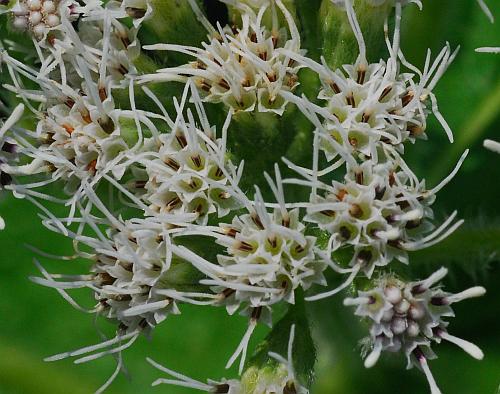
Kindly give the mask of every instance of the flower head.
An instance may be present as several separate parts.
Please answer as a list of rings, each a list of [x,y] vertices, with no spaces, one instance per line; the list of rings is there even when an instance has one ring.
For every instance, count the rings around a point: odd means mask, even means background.
[[[281,1],[277,0],[276,4],[283,13],[288,23],[291,38],[287,37],[286,29],[279,29],[276,18],[274,18],[275,25],[270,32],[262,23],[263,12],[269,7],[270,3],[263,4],[256,14],[250,8],[243,14],[241,27],[219,27],[211,32],[210,41],[203,44],[203,48],[188,47],[166,44],[145,46],[145,49],[152,49],[176,51],[195,57],[195,61],[183,66],[158,70],[157,74],[145,75],[140,78],[141,82],[174,81],[185,81],[189,78],[193,79],[200,92],[204,95],[204,100],[210,102],[222,102],[235,111],[251,111],[283,113],[287,102],[282,95],[282,91],[293,91],[298,84],[297,72],[302,67],[280,50],[282,49],[301,54],[299,33],[291,15]],[[274,2],[272,11],[276,13]]]
[[[427,366],[427,360],[436,357],[430,348],[433,342],[439,343],[444,340],[454,343],[476,359],[483,359],[483,353],[476,345],[449,334],[447,329],[448,325],[446,318],[455,316],[450,305],[468,298],[481,296],[485,293],[485,289],[481,287],[474,287],[457,294],[448,293],[442,290],[440,286],[435,286],[447,273],[446,268],[441,268],[425,280],[414,282],[405,282],[391,275],[383,276],[377,280],[376,286],[364,291],[358,291],[357,297],[344,299],[344,304],[350,306],[356,306],[355,314],[367,320],[370,324],[370,335],[367,341],[370,345],[370,352],[365,360],[365,365],[368,369],[375,364],[383,351],[392,352],[402,352],[407,356],[409,368],[414,365],[422,369],[428,378],[432,393],[440,393]]]
[[[229,115],[222,131],[222,138],[216,138],[217,129],[209,124],[203,105],[194,86],[188,83],[185,92],[192,91],[192,100],[195,105],[200,124],[196,124],[192,110],[187,110],[187,120],[183,114],[183,108],[178,108],[178,115],[175,121],[169,121],[170,133],[159,135],[147,143],[149,147],[159,146],[157,153],[149,153],[150,158],[140,161],[140,165],[144,168],[144,180],[135,181],[144,189],[141,197],[149,206],[152,212],[163,213],[193,212],[197,215],[196,223],[206,225],[210,215],[217,212],[219,217],[224,217],[231,211],[238,208],[242,205],[235,196],[234,185],[237,185],[242,166],[238,170],[228,159],[226,149],[226,137],[230,119]]]
[[[49,31],[60,25],[61,21],[60,12],[68,12],[73,2],[65,0],[18,0],[16,4],[11,9],[13,17],[13,25],[16,29],[28,31],[38,40],[44,39]]]

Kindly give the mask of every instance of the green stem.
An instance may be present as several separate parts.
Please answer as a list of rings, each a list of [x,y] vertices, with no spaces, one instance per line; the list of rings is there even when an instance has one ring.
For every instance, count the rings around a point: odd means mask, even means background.
[[[261,368],[269,364],[270,360],[268,353],[274,352],[283,356],[286,358],[288,347],[288,343],[292,325],[295,325],[295,334],[293,346],[293,365],[296,376],[300,383],[307,387],[312,385],[314,378],[314,368],[316,361],[316,349],[312,338],[304,301],[303,296],[303,292],[297,290],[295,296],[295,305],[291,305],[287,313],[273,328],[264,341],[260,343],[251,359],[248,362],[246,368],[253,367]]]

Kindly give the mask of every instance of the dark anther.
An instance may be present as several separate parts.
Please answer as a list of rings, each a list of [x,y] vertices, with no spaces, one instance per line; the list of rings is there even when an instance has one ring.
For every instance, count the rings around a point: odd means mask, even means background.
[[[361,250],[357,255],[357,260],[362,263],[366,264],[370,262],[372,260],[373,256],[372,252],[370,250],[364,249],[366,250]]]
[[[179,170],[180,166],[178,162],[175,160],[169,157],[164,160],[165,164],[171,168],[175,171]]]
[[[368,122],[371,116],[368,112],[368,114],[364,112],[362,115],[361,120],[361,122],[365,123],[369,123]]]
[[[104,101],[107,99],[107,93],[105,87],[99,87],[98,91],[100,100],[103,102]]]
[[[231,89],[230,88],[230,85],[228,83],[225,79],[221,79],[218,84],[221,87],[227,90]]]
[[[336,195],[336,196],[339,201],[343,201],[345,197],[348,193],[347,190],[343,189],[341,189]]]
[[[127,74],[128,74],[129,70],[123,65],[121,63],[117,69],[118,72],[124,76]]]
[[[379,101],[381,101],[391,92],[392,88],[393,87],[389,86],[385,88],[381,94],[379,98]]]
[[[446,298],[442,297],[432,297],[431,300],[431,304],[437,306],[443,306],[448,305]]]
[[[283,390],[283,394],[297,394],[297,390],[296,389],[295,384],[293,381],[289,381],[286,385]]]
[[[345,226],[341,226],[339,230],[340,235],[343,240],[347,240],[351,238],[351,231]]]
[[[360,218],[363,216],[363,211],[359,204],[352,204],[350,209],[349,210],[350,215],[354,217],[359,219]]]
[[[223,177],[224,174],[221,168],[218,167],[216,171],[215,170],[215,175],[218,179],[219,178]]]
[[[390,247],[391,245],[391,247],[400,249],[401,248],[401,244],[400,240],[388,240],[387,242]]]
[[[180,198],[176,196],[167,202],[166,207],[167,211],[170,211],[176,207],[181,202]]]
[[[142,180],[135,181],[135,185],[134,183],[135,188],[139,189],[143,189],[146,185],[147,181],[143,180]]]
[[[402,102],[402,106],[404,107],[409,104],[414,97],[414,92],[412,91],[408,91],[405,96],[403,96],[401,100]]]
[[[226,394],[228,393],[230,388],[229,384],[225,383],[224,384],[220,384],[216,386],[215,387],[215,393],[218,394]]]
[[[417,125],[409,125],[407,129],[410,133],[411,136],[415,137],[420,136],[424,133],[425,129],[421,126]]]
[[[235,238],[238,233],[239,233],[236,229],[232,228],[230,228],[225,230],[227,236],[234,238]]]
[[[131,7],[127,7],[125,8],[127,15],[134,19],[139,19],[144,17],[146,13],[146,10],[144,9]]]
[[[361,171],[355,173],[356,182],[361,185],[365,184],[364,183],[364,173]]]
[[[105,119],[100,119],[98,122],[101,127],[106,133],[111,134],[115,129],[115,125],[112,119],[108,117]]]
[[[347,104],[352,106],[353,107],[357,106],[356,105],[353,94],[352,92],[347,95],[346,96],[346,100]]]
[[[275,237],[271,237],[267,239],[269,240],[268,241],[270,245],[272,248],[276,248],[277,244],[277,241]]]
[[[385,193],[386,189],[386,187],[382,187],[378,186],[375,189],[375,197],[377,200],[381,200],[383,197]]]
[[[250,244],[244,241],[240,241],[238,247],[239,250],[246,252],[251,252],[253,250],[253,246]]]
[[[12,177],[8,174],[4,172],[0,172],[0,182],[1,186],[5,186],[11,184],[12,180]]]
[[[364,69],[359,69],[357,75],[357,83],[359,84],[363,84],[365,80],[366,74],[366,70]]]
[[[201,88],[206,92],[210,92],[211,86],[210,84],[205,81],[202,81],[201,84]]]
[[[278,44],[279,37],[274,35],[272,35],[271,40],[272,38],[273,48],[276,48]]]
[[[396,181],[395,176],[393,171],[391,171],[389,175],[389,184],[391,187],[394,186],[394,185]]]
[[[277,79],[276,75],[273,71],[272,73],[268,73],[267,76],[270,82],[275,82]]]
[[[251,319],[255,321],[259,320],[262,311],[262,307],[255,307],[257,308],[253,308],[251,315]]]
[[[329,85],[336,94],[340,93],[341,91],[339,87],[336,83],[332,81]]]
[[[223,297],[227,299],[228,298],[236,292],[234,289],[226,288],[227,289],[223,290],[221,294],[223,295]]]
[[[198,155],[194,155],[196,156],[191,156],[191,158],[196,167],[200,168],[202,164],[201,157]]]
[[[414,219],[416,220],[411,220],[406,223],[405,228],[408,229],[414,229],[420,226],[422,221],[421,219]]]
[[[185,134],[179,133],[176,134],[176,139],[179,144],[181,148],[183,148],[187,145],[187,141],[184,135]]]
[[[303,253],[305,249],[304,248],[303,246],[299,244],[299,246],[298,244],[295,248],[295,252],[299,254]]]
[[[426,360],[426,358],[423,352],[420,348],[421,347],[416,347],[413,351],[414,356],[416,357],[419,362],[422,362]]]
[[[285,217],[283,218],[281,223],[283,227],[287,227],[287,229],[290,225],[290,219],[287,214],[287,217]]]
[[[259,229],[263,230],[264,228],[264,226],[261,220],[257,214],[252,214],[251,216],[252,220],[256,225]]]

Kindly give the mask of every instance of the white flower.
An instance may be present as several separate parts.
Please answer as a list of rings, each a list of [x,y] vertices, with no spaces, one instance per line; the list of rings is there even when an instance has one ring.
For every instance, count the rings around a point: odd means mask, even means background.
[[[174,253],[194,265],[209,278],[201,280],[202,284],[212,286],[212,291],[217,294],[212,304],[224,304],[231,315],[243,305],[242,314],[249,317],[249,326],[239,345],[227,364],[228,369],[241,354],[240,371],[243,367],[249,340],[258,322],[263,322],[271,325],[271,306],[283,301],[293,304],[296,288],[307,290],[313,283],[326,284],[323,274],[327,263],[316,257],[315,248],[316,238],[305,234],[305,226],[301,223],[298,209],[288,210],[285,205],[284,194],[280,172],[276,165],[276,184],[266,173],[266,178],[279,204],[271,214],[267,210],[257,187],[254,204],[236,187],[237,195],[248,210],[246,214],[234,216],[231,224],[223,223],[217,227],[207,226],[194,226],[178,233],[177,236],[194,235],[202,235],[215,238],[217,243],[225,247],[225,253],[217,256],[218,265],[212,263],[183,247],[174,247]]]
[[[386,266],[396,259],[406,264],[409,262],[407,252],[422,249],[436,244],[452,233],[462,224],[463,220],[455,221],[456,211],[438,227],[434,229],[432,205],[436,195],[454,176],[467,156],[467,150],[462,156],[452,173],[432,189],[427,189],[424,181],[419,180],[398,155],[382,163],[374,163],[370,159],[359,165],[351,157],[347,164],[347,172],[342,182],[333,180],[330,184],[325,183],[317,176],[321,173],[305,169],[286,161],[290,168],[302,175],[305,179],[290,179],[285,182],[311,187],[310,201],[307,205],[307,213],[304,220],[315,224],[328,235],[329,239],[322,257],[336,272],[350,275],[338,288],[306,298],[311,301],[334,295],[347,287],[361,271],[369,278],[377,267]],[[348,246],[352,256],[349,264],[351,268],[341,268],[331,260],[332,253]]]
[[[194,62],[184,66],[161,69],[155,74],[146,75],[139,78],[141,82],[177,81],[184,82],[189,78],[193,79],[196,85],[204,96],[204,100],[210,102],[223,102],[235,111],[251,111],[283,113],[287,102],[281,94],[285,91],[293,91],[298,84],[297,72],[302,67],[279,50],[283,48],[291,52],[301,54],[305,51],[300,51],[300,37],[292,16],[280,0],[275,0],[287,21],[291,37],[287,37],[286,29],[280,29],[275,24],[271,32],[261,24],[261,18],[264,10],[268,8],[270,4],[263,4],[257,14],[249,9],[242,16],[242,28],[223,27],[213,31],[211,41],[203,44],[203,48],[188,47],[170,44],[161,44],[145,46],[148,50],[165,50],[176,51],[187,54],[195,58]]]
[[[149,206],[152,212],[166,213],[193,212],[197,215],[196,223],[206,225],[210,214],[217,212],[218,217],[224,217],[231,211],[241,207],[241,203],[235,198],[235,193],[228,181],[227,177],[230,173],[235,185],[243,167],[236,169],[226,156],[226,140],[231,114],[229,114],[222,130],[222,138],[216,138],[217,129],[209,124],[203,105],[195,87],[189,82],[186,86],[185,93],[192,91],[191,100],[195,103],[199,124],[195,120],[192,111],[187,109],[187,121],[184,116],[182,107],[177,110],[177,117],[175,121],[169,121],[170,132],[166,134],[161,134],[148,143],[153,149],[157,149],[153,145],[159,146],[157,153],[147,153],[151,158],[140,161],[143,171],[144,180],[135,181],[142,184],[144,189],[141,197]]]
[[[344,182],[333,181],[331,186],[325,186],[326,194],[311,201],[305,220],[317,224],[319,228],[327,231],[331,236],[328,248],[329,253],[347,245],[355,246],[355,253],[351,262],[352,266],[360,264],[366,275],[370,277],[375,266],[383,266],[389,263],[395,258],[408,264],[407,250],[413,250],[428,246],[446,231],[446,227],[440,229],[429,236],[433,228],[431,221],[433,213],[430,207],[435,199],[435,194],[425,189],[425,183],[418,180],[415,175],[390,162],[376,165],[369,160],[358,166],[348,166]]]
[[[233,294],[224,296],[224,302],[234,307],[244,302],[249,302],[252,307],[274,304],[284,299],[289,302],[294,303],[294,290],[299,287],[307,289],[314,283],[324,283],[322,272],[325,268],[325,264],[317,260],[314,253],[315,237],[304,235],[305,226],[300,222],[298,208],[287,212],[285,220],[277,208],[272,215],[268,213],[261,213],[247,214],[235,217],[230,225],[222,225],[220,232],[225,235],[218,236],[217,242],[226,248],[226,254],[218,255],[218,262],[224,268],[220,279],[230,288],[234,286]],[[238,284],[245,285],[242,290],[238,290]],[[257,291],[251,290],[254,285]]]
[[[10,166],[11,173],[29,176],[39,173],[50,173],[53,180],[62,180],[66,182],[65,188],[68,193],[72,193],[80,187],[82,180],[92,179],[98,173],[106,173],[111,171],[108,165],[112,162],[118,165],[122,154],[131,148],[121,134],[119,126],[119,117],[116,111],[110,116],[101,113],[98,107],[94,106],[89,99],[76,96],[77,103],[69,99],[66,104],[57,104],[49,107],[38,123],[36,132],[23,132],[38,142],[34,145],[18,133],[17,138],[22,154],[32,159],[30,163],[16,167]],[[106,102],[106,107],[111,107],[113,102]],[[116,176],[120,177],[119,173],[115,171]]]
[[[344,65],[343,69],[331,70],[324,60],[319,64],[308,58],[286,51],[287,55],[316,72],[320,78],[322,89],[317,97],[325,102],[326,108],[317,107],[297,98],[286,97],[295,102],[304,113],[314,111],[324,119],[323,123],[319,128],[321,132],[320,146],[329,161],[335,159],[344,152],[348,152],[363,161],[369,158],[374,161],[384,160],[388,150],[394,149],[404,154],[404,145],[419,138],[426,138],[427,117],[432,112],[442,125],[451,143],[453,136],[447,123],[439,112],[436,97],[432,92],[437,83],[455,57],[457,52],[452,52],[448,44],[441,51],[432,64],[430,50],[427,56],[425,68],[422,72],[406,61],[399,48],[399,20],[398,16],[392,45],[388,42],[389,59],[370,64],[366,61],[366,49],[363,37],[351,4],[348,2],[347,12],[359,45],[359,55],[354,65]],[[409,72],[400,71],[403,65]],[[400,17],[401,9],[397,6],[397,13]]]
[[[7,137],[6,134],[15,124],[21,120],[25,108],[23,104],[19,104],[12,112],[8,119],[4,123],[0,125],[0,191],[2,191],[5,186],[11,183],[12,177],[6,172],[2,168],[3,163],[12,161],[12,156],[15,155],[17,148],[16,142]],[[0,217],[0,230],[5,229],[5,223],[2,217]]]
[[[35,283],[56,289],[72,306],[82,311],[103,316],[117,324],[117,332],[114,338],[100,343],[49,357],[46,361],[55,361],[69,357],[78,357],[75,363],[84,363],[111,354],[118,354],[119,359],[117,371],[121,369],[121,352],[133,344],[141,333],[147,334],[165,319],[169,314],[180,314],[177,304],[191,297],[202,298],[206,295],[191,291],[196,284],[182,279],[186,264],[173,257],[170,238],[177,226],[182,226],[193,219],[187,215],[172,215],[164,221],[172,224],[167,226],[157,219],[136,219],[123,222],[107,223],[109,230],[104,234],[96,227],[107,222],[87,214],[84,222],[96,231],[95,236],[85,235],[64,230],[77,244],[76,255],[94,261],[90,273],[79,275],[69,275],[49,274],[41,265],[36,263],[43,276],[31,278]],[[72,299],[66,290],[87,288],[93,291],[97,303],[92,309],[85,309]],[[47,219],[44,224],[51,229],[61,224],[57,219]],[[119,373],[115,371],[108,384]]]
[[[94,292],[97,304],[91,311],[107,318],[119,322],[121,330],[129,332],[154,327],[165,319],[168,313],[178,313],[175,300],[160,293],[169,289],[169,271],[179,262],[173,262],[170,247],[170,237],[171,229],[154,220],[137,220],[122,223],[122,228],[108,231],[105,239],[93,238],[76,234],[70,234],[75,240],[92,248],[92,253],[82,253],[83,257],[94,261],[90,274],[71,276],[49,274],[42,268],[45,278],[31,278],[37,283],[58,289],[89,288]],[[183,223],[187,217],[171,216],[170,223]]]
[[[300,287],[306,290],[314,283],[326,284],[322,273],[326,267],[325,263],[316,257],[315,250],[316,237],[305,234],[306,227],[300,220],[299,209],[287,209],[284,202],[284,195],[280,173],[276,165],[277,180],[275,184],[267,174],[265,175],[275,194],[278,204],[272,213],[268,212],[264,205],[259,189],[257,188],[255,205],[249,201],[240,190],[237,196],[247,208],[247,213],[235,216],[230,224],[222,223],[216,227],[198,227],[188,228],[185,233],[205,235],[215,238],[216,242],[225,247],[225,253],[217,255],[219,265],[211,269],[211,276],[202,283],[214,286],[214,291],[220,295],[220,302],[226,305],[229,313],[234,313],[242,304],[250,308],[249,314],[256,308],[267,307],[283,300],[294,304],[294,291]],[[187,254],[183,257],[195,264],[199,260],[202,265],[202,259],[198,256]]]
[[[481,287],[474,287],[457,294],[446,293],[438,286],[432,287],[447,274],[446,268],[441,268],[425,280],[414,282],[405,282],[391,275],[383,276],[376,281],[376,286],[366,291],[358,291],[357,298],[348,298],[344,300],[344,305],[357,306],[355,314],[368,320],[371,325],[369,340],[371,350],[365,360],[365,367],[369,368],[375,365],[382,351],[393,352],[404,352],[408,360],[408,369],[415,365],[424,371],[428,379],[433,394],[440,392],[436,385],[427,365],[427,360],[436,357],[431,349],[432,343],[446,340],[457,345],[473,357],[479,360],[483,358],[483,353],[476,345],[449,334],[447,330],[448,323],[445,319],[454,315],[451,305],[464,299],[481,296],[485,293],[485,289]]]

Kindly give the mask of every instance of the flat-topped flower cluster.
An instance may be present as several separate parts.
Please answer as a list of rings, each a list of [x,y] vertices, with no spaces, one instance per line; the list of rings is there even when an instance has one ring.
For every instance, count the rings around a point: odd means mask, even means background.
[[[390,40],[386,21],[387,57],[376,62],[368,61],[365,41],[351,0],[333,1],[331,5],[345,12],[358,46],[357,59],[351,64],[333,66],[307,57],[292,1],[279,0],[240,1],[224,0],[235,17],[227,26],[212,25],[194,0],[184,3],[194,21],[198,20],[207,30],[207,40],[197,47],[170,41],[141,46],[140,29],[155,17],[155,1],[126,0],[122,1],[15,0],[7,11],[13,27],[32,36],[36,61],[23,62],[8,49],[0,49],[0,66],[8,72],[12,81],[3,87],[23,101],[0,128],[1,185],[6,189],[35,203],[41,210],[45,227],[74,241],[75,256],[88,260],[88,271],[73,276],[48,273],[40,264],[41,276],[32,280],[57,290],[72,306],[116,322],[116,336],[99,344],[49,357],[49,361],[74,356],[80,363],[117,353],[117,369],[103,391],[122,368],[121,352],[162,323],[171,314],[180,314],[183,304],[225,307],[230,315],[239,312],[248,318],[248,329],[227,364],[228,368],[240,357],[240,379],[198,382],[150,362],[178,380],[160,379],[155,383],[171,383],[216,393],[307,393],[309,388],[294,373],[293,345],[295,325],[291,332],[287,359],[270,351],[270,367],[258,368],[245,363],[250,338],[257,324],[273,325],[273,306],[282,303],[293,305],[307,290],[306,301],[333,296],[365,277],[371,285],[344,303],[357,306],[356,315],[371,321],[365,366],[373,366],[383,351],[402,352],[426,373],[433,393],[439,392],[427,365],[431,343],[444,339],[457,344],[477,358],[483,357],[478,347],[448,334],[444,317],[453,316],[449,304],[485,292],[479,287],[454,296],[433,285],[444,277],[445,269],[423,281],[409,282],[388,273],[398,262],[411,265],[411,252],[439,243],[462,224],[455,211],[442,223],[434,218],[432,207],[438,193],[454,176],[467,156],[466,151],[452,173],[432,189],[404,162],[404,151],[426,139],[427,118],[434,114],[451,142],[454,136],[438,108],[433,90],[455,56],[448,44],[432,61],[429,51],[423,71],[407,62],[399,46],[402,6],[420,1],[369,1],[370,7],[386,7],[395,18],[395,29]],[[293,110],[309,122],[312,145],[302,147],[309,152],[307,161],[279,156],[253,189],[242,188],[242,180],[255,179],[254,169],[238,155],[238,133],[245,117],[283,122]],[[89,310],[76,303],[67,291],[78,288],[91,289],[96,305]],[[315,96],[300,94],[302,70],[309,70],[320,82]],[[172,64],[168,56],[173,52],[190,58],[185,64]],[[255,140],[261,139],[263,123],[250,122]],[[19,120],[27,109],[36,123],[32,128]],[[62,205],[57,214],[48,209],[52,203]]]

